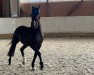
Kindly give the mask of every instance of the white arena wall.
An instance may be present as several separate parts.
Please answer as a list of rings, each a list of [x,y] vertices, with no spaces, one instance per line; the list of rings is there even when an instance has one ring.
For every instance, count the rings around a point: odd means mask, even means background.
[[[70,34],[72,35],[83,34],[81,35],[86,34],[84,35],[89,34],[94,35],[94,16],[75,16],[71,17],[41,17],[41,20],[42,30],[45,35],[50,35],[48,36],[52,35],[56,35],[54,34],[61,36],[66,35],[70,35]],[[24,25],[29,27],[31,24],[31,18],[29,17],[23,17],[19,18],[0,18],[0,35],[4,35],[13,34],[14,30],[21,25]]]

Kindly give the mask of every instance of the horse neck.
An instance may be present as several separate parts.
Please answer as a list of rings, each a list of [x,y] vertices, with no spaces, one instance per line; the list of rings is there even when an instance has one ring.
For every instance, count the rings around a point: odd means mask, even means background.
[[[38,21],[38,28],[34,29],[34,21],[32,21],[31,24],[31,30],[35,30],[33,31],[36,32],[40,34],[40,36],[44,37],[43,36],[43,33],[41,27],[40,21]]]
[[[31,23],[31,28],[34,28],[34,25],[37,24],[38,26],[39,27],[35,28],[41,30],[41,26],[40,21],[36,21],[34,19]]]

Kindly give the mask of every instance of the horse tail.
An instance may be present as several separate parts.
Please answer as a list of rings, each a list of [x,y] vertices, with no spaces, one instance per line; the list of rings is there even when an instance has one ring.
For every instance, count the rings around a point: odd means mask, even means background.
[[[9,46],[12,42],[12,41],[5,46],[5,47]]]
[[[10,56],[14,56],[16,45],[19,41],[17,36],[14,34],[12,40],[8,45],[12,44],[11,45],[11,46],[7,55]]]

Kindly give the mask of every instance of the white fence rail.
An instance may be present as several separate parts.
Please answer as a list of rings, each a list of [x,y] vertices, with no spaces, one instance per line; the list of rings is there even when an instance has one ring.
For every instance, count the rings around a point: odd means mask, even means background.
[[[74,17],[42,17],[41,20],[42,29],[44,33],[94,33],[94,16],[76,16]],[[9,34],[13,33],[16,28],[21,25],[30,26],[31,24],[31,19],[28,17],[23,17],[21,18],[0,18],[0,34]]]

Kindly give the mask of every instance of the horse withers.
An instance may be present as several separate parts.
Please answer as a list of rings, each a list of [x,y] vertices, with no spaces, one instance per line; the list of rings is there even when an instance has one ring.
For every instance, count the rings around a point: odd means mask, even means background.
[[[42,70],[44,66],[43,63],[40,51],[39,50],[42,44],[43,40],[43,36],[41,28],[40,19],[40,6],[32,6],[32,12],[31,16],[32,14],[31,20],[32,18],[31,27],[21,26],[16,29],[13,35],[12,41],[11,42],[11,46],[8,53],[9,58],[8,63],[9,61],[9,65],[11,65],[11,57],[14,56],[16,46],[19,41],[23,44],[23,45],[20,50],[22,55],[23,59],[22,63],[25,64],[25,62],[24,49],[29,46],[35,51],[32,63],[31,64],[33,71],[35,69],[34,66],[35,61],[37,57],[38,56],[40,60],[40,69]]]

